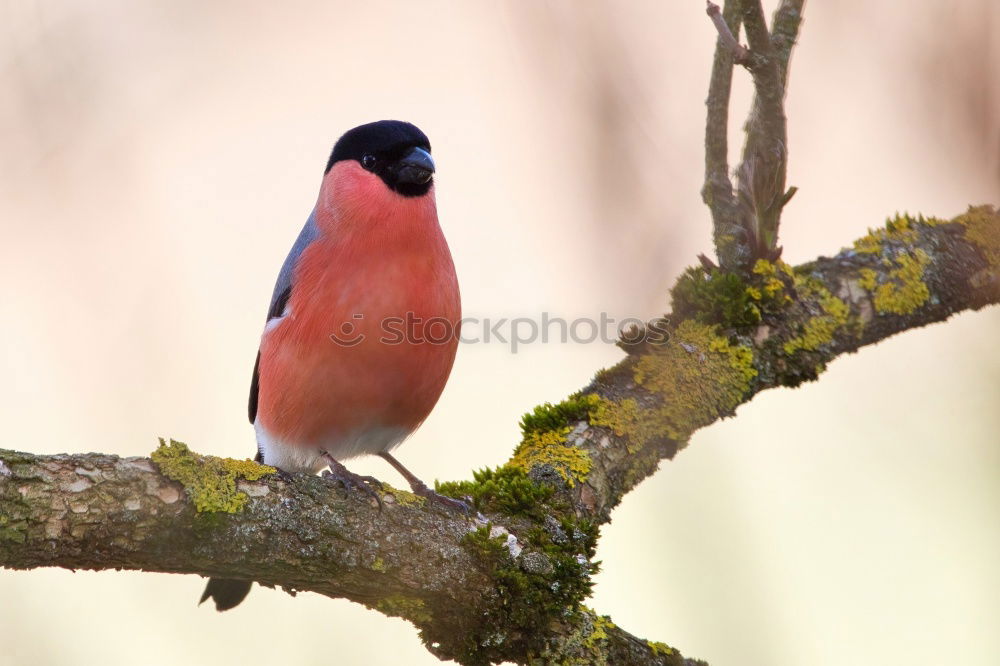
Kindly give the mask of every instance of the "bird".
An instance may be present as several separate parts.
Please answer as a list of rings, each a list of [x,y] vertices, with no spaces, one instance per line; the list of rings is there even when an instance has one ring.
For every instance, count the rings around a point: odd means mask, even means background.
[[[443,391],[455,359],[461,324],[461,298],[453,260],[438,220],[434,184],[435,166],[428,137],[412,123],[383,119],[356,127],[341,135],[332,148],[314,207],[280,269],[271,299],[252,376],[248,414],[256,434],[258,462],[275,467],[286,475],[324,471],[324,478],[375,496],[376,479],[351,473],[340,461],[366,453],[381,456],[406,479],[414,493],[450,508],[468,510],[464,502],[438,494],[408,470],[390,453],[426,419]],[[249,593],[251,581],[210,578],[199,604],[212,597],[219,612],[237,606]]]

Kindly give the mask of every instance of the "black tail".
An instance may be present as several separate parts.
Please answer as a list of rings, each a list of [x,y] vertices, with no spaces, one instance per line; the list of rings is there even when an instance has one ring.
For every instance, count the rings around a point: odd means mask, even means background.
[[[230,579],[210,578],[203,594],[200,600],[199,605],[211,597],[214,601],[217,611],[224,611],[233,608],[241,603],[249,593],[252,585],[252,581],[247,581]]]

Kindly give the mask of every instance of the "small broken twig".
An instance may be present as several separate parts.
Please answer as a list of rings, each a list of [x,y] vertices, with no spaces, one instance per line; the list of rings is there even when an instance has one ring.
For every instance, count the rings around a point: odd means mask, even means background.
[[[750,58],[751,52],[739,43],[727,23],[720,10],[719,6],[709,0],[707,0],[707,5],[706,12],[713,22],[719,34],[721,40],[731,52],[734,63],[746,66],[750,63]]]

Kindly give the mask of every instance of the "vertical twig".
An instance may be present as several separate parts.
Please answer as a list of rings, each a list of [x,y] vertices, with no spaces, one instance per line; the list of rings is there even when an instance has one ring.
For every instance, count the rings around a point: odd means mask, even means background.
[[[741,0],[741,14],[751,52],[749,67],[754,82],[755,94],[751,111],[745,126],[746,134],[742,161],[738,171],[738,186],[740,210],[744,227],[751,238],[753,248],[752,259],[774,259],[781,253],[777,245],[777,231],[785,195],[786,159],[786,122],[783,105],[784,93],[782,78],[760,0]]]
[[[708,12],[720,33],[716,46],[707,101],[707,117],[705,137],[705,180],[701,197],[710,209],[713,221],[713,237],[719,264],[726,270],[737,270],[745,261],[742,257],[748,256],[749,248],[739,222],[739,210],[729,174],[728,155],[728,118],[733,66],[737,56],[749,54],[736,40],[741,26],[737,0],[726,0],[720,17],[717,6],[708,1]]]
[[[795,190],[785,191],[787,163],[787,135],[784,100],[789,58],[800,24],[804,0],[782,0],[773,18],[773,34],[769,33],[760,0],[728,0],[721,15],[717,6],[709,1],[707,11],[719,33],[709,92],[706,134],[706,181],[701,194],[712,213],[715,245],[720,264],[724,270],[746,272],[757,258],[774,259],[781,255],[777,240],[781,211]],[[755,90],[753,104],[745,126],[746,135],[741,162],[737,170],[737,193],[734,197],[727,162],[727,121],[733,63],[744,65],[752,74]],[[738,34],[741,23],[746,33],[750,49],[738,44]]]
[[[802,19],[802,11],[805,0],[783,0],[772,18],[771,43],[777,59],[782,86],[787,90],[787,72],[791,51],[795,43]]]

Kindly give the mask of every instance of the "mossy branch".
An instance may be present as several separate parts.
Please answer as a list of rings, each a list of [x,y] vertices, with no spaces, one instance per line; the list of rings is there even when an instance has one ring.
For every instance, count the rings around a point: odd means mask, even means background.
[[[580,393],[598,403],[583,421],[568,423],[568,441],[588,453],[591,467],[586,479],[566,491],[577,514],[602,523],[625,494],[657,469],[658,463],[683,448],[696,430],[727,416],[762,390],[815,380],[833,359],[898,333],[945,320],[957,312],[977,309],[1000,302],[1000,215],[994,207],[980,206],[949,221],[931,218],[898,216],[837,254],[797,266],[759,260],[746,280],[721,270],[689,269],[673,287],[673,313],[668,315],[670,338],[665,342],[632,347],[627,359],[600,374]]]
[[[158,447],[151,458],[126,458],[94,453],[74,455],[35,455],[0,449],[0,566],[16,569],[56,566],[72,569],[126,569],[256,580],[261,584],[349,599],[383,613],[411,620],[434,655],[469,665],[513,661],[524,663],[558,653],[579,663],[694,665],[670,647],[637,639],[578,603],[588,592],[595,531],[583,524],[547,513],[536,522],[520,514],[471,517],[430,507],[407,492],[389,489],[382,494],[383,508],[359,493],[347,496],[341,488],[311,475],[285,479],[268,466],[195,454],[176,441]]]
[[[838,253],[794,268],[778,261],[777,224],[792,191],[785,192],[785,121],[783,103],[789,58],[801,21],[802,0],[781,0],[768,32],[760,0],[726,0],[721,16],[709,6],[720,32],[709,88],[704,197],[711,211],[720,270],[707,261],[683,274],[673,289],[673,313],[629,340],[627,357],[566,401],[537,408],[522,419],[523,438],[507,465],[474,473],[473,480],[440,484],[441,491],[468,496],[480,512],[474,518],[435,508],[409,493],[385,487],[380,504],[311,476],[286,477],[261,464],[197,455],[178,442],[162,443],[150,458],[124,458],[101,454],[39,456],[0,449],[0,566],[11,568],[127,569],[231,578],[347,599],[414,623],[432,654],[468,665],[500,662],[693,666],[697,663],[665,644],[638,639],[581,604],[590,593],[598,530],[624,495],[685,446],[695,431],[725,417],[763,390],[816,379],[833,359],[896,334],[1000,301],[1000,214],[984,205],[948,221],[900,216]],[[728,167],[728,114],[734,51],[753,75],[756,93],[749,119],[737,194]],[[742,24],[748,37],[749,53],[736,42]]]
[[[597,530],[624,495],[685,445],[694,431],[727,416],[762,390],[816,379],[830,360],[896,334],[1000,301],[1000,213],[984,205],[948,221],[900,216],[836,254],[796,267],[759,260],[745,282],[719,270],[690,269],[674,287],[674,313],[615,367],[601,372],[592,384],[561,404],[541,406],[523,418],[524,437],[509,465],[477,473],[474,480],[448,484],[448,490],[471,496],[485,516],[467,517],[425,505],[406,492],[386,489],[382,508],[361,494],[349,494],[317,477],[284,478],[265,465],[196,455],[177,442],[162,445],[151,459],[92,454],[40,456],[0,449],[0,566],[15,568],[128,569],[250,579],[262,584],[350,599],[386,614],[411,620],[434,655],[474,665],[506,660],[527,663],[695,664],[667,645],[637,639],[580,604],[589,595]]]

